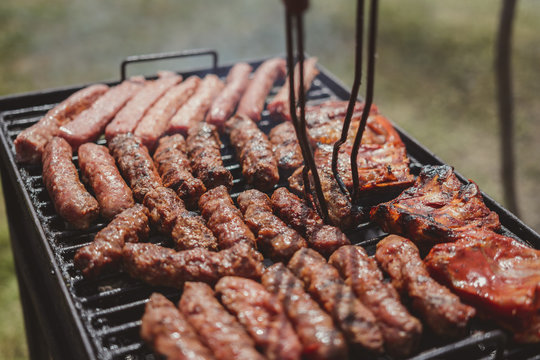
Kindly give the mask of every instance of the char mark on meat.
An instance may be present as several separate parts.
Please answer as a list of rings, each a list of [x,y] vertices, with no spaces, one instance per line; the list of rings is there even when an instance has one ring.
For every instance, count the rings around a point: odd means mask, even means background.
[[[137,204],[132,207],[127,209],[115,216],[110,223],[96,234],[92,243],[78,250],[74,258],[75,266],[80,269],[85,277],[94,278],[106,271],[110,272],[118,269],[122,261],[122,250],[125,244],[131,242],[138,242],[147,238],[150,231],[148,221],[148,212],[146,208],[139,204]]]
[[[305,237],[310,247],[324,255],[329,256],[337,249],[341,246],[350,244],[350,240],[346,236],[341,230],[333,226],[325,225],[315,210],[310,207],[303,201],[285,188],[279,188],[274,191],[271,199],[274,212],[286,223]]]
[[[229,189],[232,189],[233,179],[232,174],[224,167],[221,155],[221,142],[215,126],[200,121],[189,129],[186,141],[188,155],[191,161],[193,175],[202,180],[207,189],[211,189],[218,186],[223,185]]]
[[[245,116],[236,115],[226,122],[226,129],[230,136],[231,143],[235,146],[237,156],[242,166],[242,173],[248,183],[261,190],[266,191],[270,191],[279,181],[279,172],[277,162],[274,156],[271,144],[266,136],[251,119]]]
[[[289,269],[304,283],[305,288],[314,298],[333,318],[349,342],[353,347],[360,347],[378,353],[382,352],[383,338],[374,316],[356,297],[353,291],[340,277],[338,272],[333,266],[329,265],[323,257],[312,249],[300,249],[291,259],[288,265]]]
[[[102,84],[95,84],[82,89],[76,92],[50,110],[35,124],[19,133],[14,142],[17,160],[21,162],[35,163],[39,163],[46,145],[53,137],[58,135],[60,126],[66,124],[75,118],[79,114],[88,108],[101,96],[110,88],[106,85]]]
[[[396,290],[389,284],[383,281],[383,275],[379,269],[375,260],[369,257],[363,248],[351,245],[342,247],[332,254],[329,260],[330,264],[336,267],[346,282],[353,290],[361,301],[375,316],[384,339],[386,352],[401,357],[407,356],[414,352],[420,343],[422,332],[422,326],[419,320],[412,316],[403,305]]]
[[[242,192],[237,199],[239,207],[243,214],[245,222],[251,230],[257,237],[257,245],[268,257],[275,261],[286,261],[300,248],[307,247],[307,243],[305,239],[293,229],[289,228],[283,221],[273,214],[271,200],[267,195],[257,190],[253,189]]]
[[[162,295],[158,293],[153,293],[146,305],[144,314],[142,318],[140,334],[142,339],[148,344],[157,352],[169,359],[182,360],[210,360],[215,359],[210,350],[202,344],[193,328],[188,322],[184,315],[176,308],[174,304]]]
[[[303,165],[303,158],[293,124],[290,122],[283,122],[273,128],[270,132],[269,137],[272,144],[272,150],[278,163],[280,169],[286,172],[291,172]]]
[[[224,306],[236,317],[268,359],[281,360],[287,360],[300,359],[302,347],[296,334],[278,298],[269,292],[260,284],[252,280],[233,276],[228,276],[219,280],[215,287],[216,292]]]
[[[393,286],[401,293],[411,299],[413,309],[415,310],[433,332],[440,336],[455,337],[463,335],[466,331],[468,322],[476,313],[475,309],[462,303],[459,298],[448,289],[432,279],[420,257],[418,248],[409,240],[396,235],[389,235],[377,244],[376,259],[385,272],[389,274],[392,279]]]
[[[123,267],[133,277],[141,280],[153,286],[167,286],[177,288],[181,288],[185,281],[199,281],[211,284],[216,283],[222,276],[238,276],[255,279],[259,279],[263,271],[262,255],[252,248],[243,244],[239,244],[228,249],[216,252],[201,248],[179,251],[148,243],[127,243],[123,249]]]
[[[436,243],[453,241],[459,232],[482,227],[493,230],[498,230],[500,226],[498,215],[487,208],[477,185],[472,181],[467,184],[461,183],[450,166],[425,166],[413,186],[403,192],[395,199],[371,209],[371,219],[379,224],[385,231],[402,235],[411,239],[422,248],[429,247]]]
[[[191,164],[187,156],[186,144],[182,134],[177,134],[164,137],[159,140],[159,144],[154,154],[153,158],[157,168],[162,178],[164,186],[173,189],[184,202],[188,208],[193,209],[197,207],[198,200],[202,194],[207,190],[204,184],[200,179],[194,177],[191,172]]]
[[[332,319],[311,297],[304,289],[304,284],[288,269],[281,263],[276,263],[265,270],[262,277],[262,283],[269,291],[277,296],[283,305],[284,310],[291,321],[302,344],[303,348],[302,354],[304,358],[312,360],[335,360],[347,358],[347,345],[342,334],[335,326]]]
[[[220,186],[208,191],[202,195],[199,201],[199,207],[203,216],[207,221],[208,226],[217,238],[220,249],[227,249],[239,243],[244,243],[256,248],[256,241],[255,237],[249,228],[245,223],[242,217],[242,213],[236,207],[227,190],[224,186]]]
[[[132,134],[121,134],[115,137],[109,142],[108,146],[112,154],[115,159],[122,174],[130,186],[136,201],[142,202],[147,192],[162,185],[161,179],[148,152],[147,148],[143,145],[140,139]]]
[[[78,229],[87,229],[90,225],[99,215],[99,205],[95,198],[90,195],[81,182],[76,168],[72,160],[72,148],[63,138],[57,137],[53,137],[48,143],[44,150],[42,161],[43,161],[43,181],[55,208],[56,212],[64,219]]]

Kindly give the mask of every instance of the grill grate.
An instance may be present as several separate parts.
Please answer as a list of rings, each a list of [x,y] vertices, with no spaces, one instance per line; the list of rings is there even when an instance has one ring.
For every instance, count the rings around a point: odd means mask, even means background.
[[[26,240],[30,242],[39,242],[51,249],[52,255],[48,261],[60,274],[62,283],[55,286],[67,288],[67,308],[57,315],[61,321],[79,322],[83,325],[80,333],[60,334],[64,342],[72,342],[70,338],[82,337],[83,341],[92,344],[85,352],[88,358],[112,359],[153,359],[152,351],[139,339],[139,328],[146,301],[152,292],[159,291],[174,301],[179,300],[180,292],[173,289],[151,287],[122,273],[103,275],[96,281],[87,280],[74,268],[73,257],[77,250],[91,242],[95,233],[106,225],[102,220],[87,231],[74,230],[57,215],[42,181],[40,166],[16,164],[13,141],[19,132],[38,121],[55,103],[50,100],[50,94],[37,95],[35,106],[12,109],[0,113],[3,147],[3,165],[9,169],[15,189],[26,202],[24,211],[34,216],[38,222],[38,230],[33,238]],[[469,358],[495,358],[496,354],[503,355],[496,350],[504,345],[506,338],[505,334],[488,323],[476,321],[472,326],[468,337],[454,343],[424,335],[421,351],[413,359],[451,358],[453,352],[460,351]],[[323,68],[307,95],[309,105],[332,99],[348,99],[348,93],[344,86],[331,77]],[[508,234],[524,240],[538,248],[540,244],[540,237],[492,200],[486,197],[486,204],[499,214]],[[377,225],[366,221],[348,234],[353,242],[366,248],[369,254],[374,254],[376,243],[385,235]],[[412,172],[417,175],[422,165],[443,163],[398,128],[409,153]],[[247,187],[242,178],[240,165],[235,158],[234,149],[224,136],[222,152],[225,165],[233,174],[234,184],[231,194],[234,199]],[[510,345],[504,350],[504,357],[510,359],[524,358],[538,353],[538,346],[520,346]],[[260,127],[267,134],[275,124],[265,109]],[[169,245],[167,238],[155,235],[149,241]],[[215,70],[218,75],[224,79],[230,67],[220,67]],[[203,76],[211,70],[190,72],[185,74]],[[272,91],[271,95],[275,95],[279,88],[280,83]],[[286,185],[286,177],[282,177],[280,185]],[[253,67],[259,65],[262,61],[252,62]],[[0,110],[4,109],[0,98]],[[78,165],[76,155],[73,162]],[[104,145],[104,139],[97,142]],[[380,359],[390,359],[384,355]]]

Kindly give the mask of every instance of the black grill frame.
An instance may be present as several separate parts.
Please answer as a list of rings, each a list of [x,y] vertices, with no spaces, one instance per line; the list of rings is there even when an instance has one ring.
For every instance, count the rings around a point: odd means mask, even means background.
[[[66,229],[64,223],[55,212],[42,183],[40,166],[18,164],[15,160],[13,141],[19,131],[34,123],[50,108],[85,85],[16,95],[0,98],[1,171],[13,251],[24,311],[26,329],[32,358],[42,358],[47,351],[56,359],[152,359],[151,351],[139,341],[124,343],[127,339],[136,340],[144,304],[152,291],[160,291],[173,300],[178,300],[180,292],[172,289],[151,287],[122,274],[107,275],[94,282],[85,280],[73,266],[73,256],[76,249],[92,240],[92,235],[104,226],[102,222],[85,231]],[[470,359],[491,358],[522,359],[531,358],[540,352],[540,345],[518,346],[509,341],[506,333],[485,322],[472,325],[473,332],[467,337],[451,343],[425,337],[423,352],[414,356],[414,359],[452,358],[457,353]],[[536,248],[540,248],[540,236],[488,196],[483,194],[486,205],[498,214],[506,233]],[[320,64],[320,72],[307,96],[309,105],[331,97],[347,100],[350,94],[345,86]],[[443,165],[442,161],[394,124],[407,148],[413,173],[418,174],[422,165]],[[363,246],[372,254],[383,233],[375,224],[365,222],[350,234],[353,242]],[[224,147],[222,151],[225,163],[236,178],[232,192],[233,199],[247,186],[240,178],[240,168],[234,157],[234,150],[223,137]],[[192,75],[203,76],[211,71],[224,79],[232,65],[181,73],[186,77]],[[265,110],[260,126],[267,134],[274,124]],[[260,59],[249,63],[255,67],[267,59]],[[155,237],[151,241],[168,243],[164,238]],[[276,94],[280,83],[271,92]],[[462,182],[467,180],[458,174]],[[384,355],[381,359],[390,359]]]

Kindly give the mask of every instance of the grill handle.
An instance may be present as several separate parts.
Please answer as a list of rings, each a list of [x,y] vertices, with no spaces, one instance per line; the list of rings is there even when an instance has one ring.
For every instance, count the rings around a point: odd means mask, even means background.
[[[218,54],[215,50],[209,49],[190,49],[181,51],[173,52],[157,53],[137,55],[133,55],[126,58],[122,61],[120,69],[121,81],[124,81],[126,78],[126,69],[127,65],[133,63],[148,62],[152,61],[169,59],[189,57],[202,56],[211,56],[213,60],[213,70],[215,71],[217,68],[218,58]]]

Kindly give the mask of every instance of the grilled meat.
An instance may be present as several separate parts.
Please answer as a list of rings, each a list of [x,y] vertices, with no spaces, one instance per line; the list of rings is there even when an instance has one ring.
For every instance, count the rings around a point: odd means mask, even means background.
[[[277,297],[268,292],[262,285],[252,280],[233,276],[228,276],[220,279],[215,286],[215,290],[224,306],[237,318],[251,336],[255,343],[269,360],[285,360],[300,359],[302,347],[296,334],[284,311],[282,306]]]
[[[216,359],[221,360],[261,360],[265,359],[261,354],[256,351],[254,343],[242,326],[232,315],[227,312],[214,296],[214,292],[207,284],[200,283],[189,282],[185,284],[182,296],[179,305],[181,311],[195,329],[203,343],[212,350]]]
[[[163,185],[176,191],[178,195],[185,203],[188,208],[196,208],[199,197],[206,191],[206,188],[201,180],[194,177],[191,173],[191,164],[187,156],[185,140],[181,134],[177,134],[164,137],[159,140],[159,144],[153,156],[154,161],[161,176],[163,181]]]
[[[292,323],[301,342],[303,347],[302,354],[304,358],[312,360],[334,360],[347,358],[347,346],[344,337],[334,325],[331,317],[319,307],[319,306],[304,289],[303,283],[288,269],[281,263],[276,263],[265,270],[262,277],[262,284],[272,293],[278,296],[288,317]]]
[[[101,215],[109,220],[124,210],[133,206],[134,202],[131,190],[127,185],[120,174],[116,166],[114,158],[110,155],[107,147],[91,143],[86,143],[79,147],[78,152],[78,160],[83,180],[91,186],[100,206]]]
[[[228,189],[232,188],[232,182],[233,178],[230,172],[223,166],[223,162],[221,156],[221,142],[215,126],[203,122],[199,122],[191,127],[188,132],[188,136],[186,140],[188,155],[191,161],[193,175],[202,180],[207,189],[210,189],[222,185],[226,186]]]
[[[286,171],[292,171],[303,165],[303,158],[300,146],[298,142],[293,124],[290,122],[284,122],[274,127],[270,132],[269,137],[272,144],[272,150],[278,163],[279,169]]]
[[[289,269],[304,283],[305,288],[313,297],[332,317],[352,346],[359,346],[374,352],[381,352],[383,344],[382,334],[373,315],[355,296],[353,291],[340,277],[338,272],[333,266],[329,265],[323,257],[312,249],[301,249],[294,254],[288,265]]]
[[[418,248],[409,240],[396,235],[389,235],[377,244],[376,258],[381,267],[391,276],[393,286],[401,293],[407,295],[412,301],[412,307],[419,315],[433,332],[441,336],[456,337],[464,334],[469,320],[475,315],[475,309],[462,303],[457,296],[431,278],[425,266],[420,257]]]
[[[342,247],[332,254],[329,260],[330,264],[337,268],[347,284],[351,287],[361,301],[375,315],[385,343],[385,348],[388,353],[402,357],[410,355],[419,345],[422,332],[422,326],[419,320],[412,316],[402,304],[396,291],[391,285],[383,281],[383,275],[379,269],[375,260],[369,257],[362,247],[350,245]]]
[[[56,212],[64,219],[78,229],[87,229],[90,225],[99,215],[99,203],[87,191],[82,183],[80,182],[77,170],[72,161],[72,148],[63,138],[57,137],[53,137],[45,147],[42,158],[43,166],[43,181],[53,202]]]
[[[242,173],[248,183],[263,191],[270,191],[279,181],[279,172],[277,163],[273,153],[271,144],[266,136],[250,118],[244,116],[236,115],[226,122],[226,129],[230,136],[231,142],[234,146],[238,157],[242,167]]]
[[[290,90],[289,79],[287,76],[285,83],[267,107],[271,115],[282,120],[291,121],[290,106]],[[312,57],[305,60],[303,68],[304,92],[307,93],[313,81],[320,71],[316,68],[317,58]],[[297,63],[294,70],[295,99],[299,99],[300,79],[299,68],[299,63]]]
[[[128,134],[121,134],[115,137],[109,142],[108,146],[117,163],[120,170],[123,176],[127,181],[131,188],[136,201],[141,202],[148,191],[156,188],[162,185],[161,180],[147,149],[142,143],[140,139],[129,132]]]
[[[117,270],[122,260],[122,250],[125,243],[132,242],[137,242],[147,238],[150,231],[148,223],[148,210],[140,204],[137,204],[132,207],[127,209],[116,215],[110,223],[96,234],[92,243],[78,250],[74,258],[75,266],[80,269],[85,277],[93,278],[106,271]]]
[[[127,80],[112,88],[94,102],[91,107],[82,112],[73,119],[73,121],[61,126],[59,130],[59,136],[63,137],[75,150],[81,145],[87,142],[92,142],[98,139],[107,125],[113,118],[124,106],[143,86],[144,80],[137,79],[135,80]]]
[[[222,90],[224,88],[224,84],[216,75],[208,74],[201,82],[195,93],[187,101],[170,120],[167,131],[169,134],[180,133],[184,135],[188,132],[189,128],[195,124],[203,121],[214,100]]]
[[[300,199],[285,188],[279,188],[274,191],[271,199],[274,212],[286,223],[305,237],[310,247],[324,255],[328,256],[341,246],[350,244],[350,241],[342,231],[333,226],[325,225],[317,213]]]
[[[255,236],[244,222],[242,217],[242,213],[235,206],[227,190],[224,186],[220,186],[208,191],[202,195],[199,201],[199,207],[203,216],[207,221],[208,226],[218,239],[220,249],[227,249],[239,243],[245,243],[255,248],[256,244]]]
[[[151,150],[153,150],[158,140],[167,130],[169,122],[178,109],[188,101],[198,88],[201,82],[200,78],[196,76],[191,76],[183,82],[173,87],[152,106],[141,120],[135,129],[134,134],[140,137],[145,145]]]
[[[147,81],[145,85],[116,115],[113,120],[109,123],[105,129],[105,136],[108,141],[118,134],[133,133],[140,121],[156,101],[173,86],[182,81],[182,77],[171,72],[163,71],[158,73],[159,77],[156,81]]]
[[[142,320],[140,334],[142,339],[146,342],[157,352],[163,355],[168,359],[181,360],[197,360],[214,359],[214,357],[209,349],[201,343],[195,331],[181,312],[176,308],[174,304],[162,295],[158,293],[153,293],[146,305],[144,314]]]
[[[40,162],[44,149],[47,144],[54,136],[58,135],[60,126],[68,123],[79,114],[88,108],[101,96],[110,88],[103,84],[95,84],[82,89],[74,93],[65,100],[47,112],[43,118],[37,123],[19,133],[14,142],[17,160],[21,162],[37,163]]]
[[[266,98],[276,80],[283,77],[286,73],[286,63],[284,59],[278,58],[274,58],[266,61],[259,66],[255,72],[252,79],[247,88],[238,106],[237,113],[239,115],[244,115],[257,122],[261,120],[261,114],[264,108]]]
[[[242,192],[237,199],[238,205],[244,216],[244,220],[253,233],[257,235],[257,243],[259,248],[270,258],[275,261],[286,261],[299,249],[307,246],[306,240],[294,230],[288,227],[283,221],[273,214],[272,209],[272,204],[269,197],[265,194],[257,190],[253,189]]]
[[[468,184],[462,184],[449,166],[425,166],[421,172],[414,185],[406,190],[394,200],[380,205],[371,210],[371,218],[381,226],[385,231],[402,235],[410,238],[419,246],[423,248],[442,242],[453,241],[457,232],[483,227],[493,230],[500,229],[500,222],[496,213],[488,209],[484,203],[478,186],[472,181]]]
[[[177,250],[185,250],[197,248],[205,248],[211,250],[217,250],[217,241],[211,231],[207,228],[203,218],[187,211],[181,199],[175,193],[172,189],[162,187],[158,187],[147,192],[143,202],[150,212],[150,218],[155,226],[163,233],[171,236],[175,244]]]
[[[233,115],[234,111],[242,96],[246,90],[249,83],[249,76],[253,68],[248,63],[236,63],[231,69],[228,74],[225,87],[213,102],[206,119],[207,122],[221,128],[228,119]]]
[[[240,244],[219,252],[215,252],[200,248],[176,252],[175,250],[149,243],[127,243],[123,249],[123,261],[124,269],[132,276],[154,286],[165,286],[181,288],[185,281],[200,281],[212,284],[216,282],[223,276],[239,276],[255,279],[260,278],[263,268],[262,255],[245,244]]]
[[[426,267],[436,279],[448,286],[466,302],[476,307],[480,315],[492,319],[503,327],[512,331],[517,342],[540,342],[540,251],[526,246],[512,238],[498,234],[484,228],[479,228],[460,234],[458,242],[435,245],[425,259]]]

